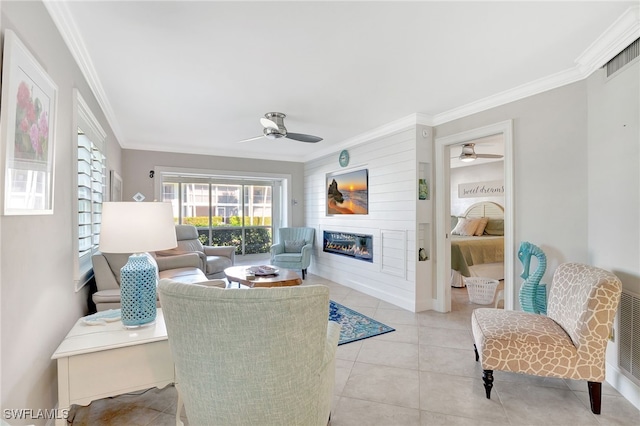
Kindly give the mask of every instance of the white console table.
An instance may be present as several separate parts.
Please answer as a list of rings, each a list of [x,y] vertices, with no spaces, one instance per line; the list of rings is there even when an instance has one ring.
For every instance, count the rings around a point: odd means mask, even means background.
[[[72,404],[87,405],[98,399],[156,387],[161,388],[175,382],[175,371],[168,342],[165,324],[161,309],[158,309],[156,321],[153,325],[136,329],[125,329],[121,321],[116,321],[102,325],[88,325],[79,319],[52,356],[58,363],[58,392],[60,409],[69,409]],[[65,419],[57,419],[55,424],[59,426],[67,424]]]

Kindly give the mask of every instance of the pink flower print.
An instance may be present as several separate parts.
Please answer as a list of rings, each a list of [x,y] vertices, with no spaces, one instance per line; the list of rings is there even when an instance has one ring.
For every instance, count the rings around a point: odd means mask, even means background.
[[[38,122],[38,130],[40,135],[45,139],[47,138],[49,132],[47,112],[45,110],[40,116],[40,118]]]
[[[36,119],[36,113],[35,108],[32,102],[30,102],[26,105],[25,109],[26,119],[27,119],[29,123],[35,123]]]
[[[33,124],[30,129],[30,133],[29,131],[30,136],[31,144],[34,150],[37,155],[41,155],[42,153],[42,147],[40,141],[40,136],[37,125]]]
[[[29,130],[30,124],[28,121],[26,115],[21,121],[19,126],[21,131],[26,134]]]
[[[26,108],[28,104],[31,104],[31,96],[30,91],[27,85],[24,81],[22,81],[19,86],[17,96],[17,102],[18,106],[22,108]]]

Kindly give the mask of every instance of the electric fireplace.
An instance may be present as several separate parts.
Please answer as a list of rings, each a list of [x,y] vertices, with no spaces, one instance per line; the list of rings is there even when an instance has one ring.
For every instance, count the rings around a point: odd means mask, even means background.
[[[356,234],[343,232],[329,231],[323,231],[323,251],[329,253],[341,255],[373,263],[373,235]]]

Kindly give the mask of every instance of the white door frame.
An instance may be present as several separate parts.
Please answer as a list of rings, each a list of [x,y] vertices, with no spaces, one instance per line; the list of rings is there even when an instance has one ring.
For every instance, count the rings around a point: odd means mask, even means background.
[[[515,297],[514,284],[514,198],[513,149],[513,124],[511,119],[502,122],[435,139],[435,211],[436,251],[435,255],[436,263],[436,296],[434,309],[440,312],[451,312],[451,290],[450,283],[451,267],[449,230],[451,221],[450,216],[450,146],[493,135],[502,134],[504,142],[504,153],[505,215],[504,219],[505,237],[505,252],[504,261],[505,265],[504,308],[510,310],[514,308]]]

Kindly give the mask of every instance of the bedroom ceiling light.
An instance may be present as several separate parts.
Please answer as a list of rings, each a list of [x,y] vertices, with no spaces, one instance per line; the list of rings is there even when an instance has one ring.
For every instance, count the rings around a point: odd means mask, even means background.
[[[475,143],[467,143],[462,146],[462,150],[460,156],[458,157],[460,161],[465,162],[470,162],[475,160],[478,158],[503,158],[503,155],[493,154],[476,154],[474,149]]]
[[[471,162],[475,160],[476,160],[477,156],[475,153],[474,148],[474,144],[470,143],[469,144],[465,144],[463,145],[461,153],[459,157],[459,160],[463,162]]]
[[[459,159],[463,162],[471,162],[475,160],[477,158],[475,154],[466,154],[464,153],[460,155]]]

